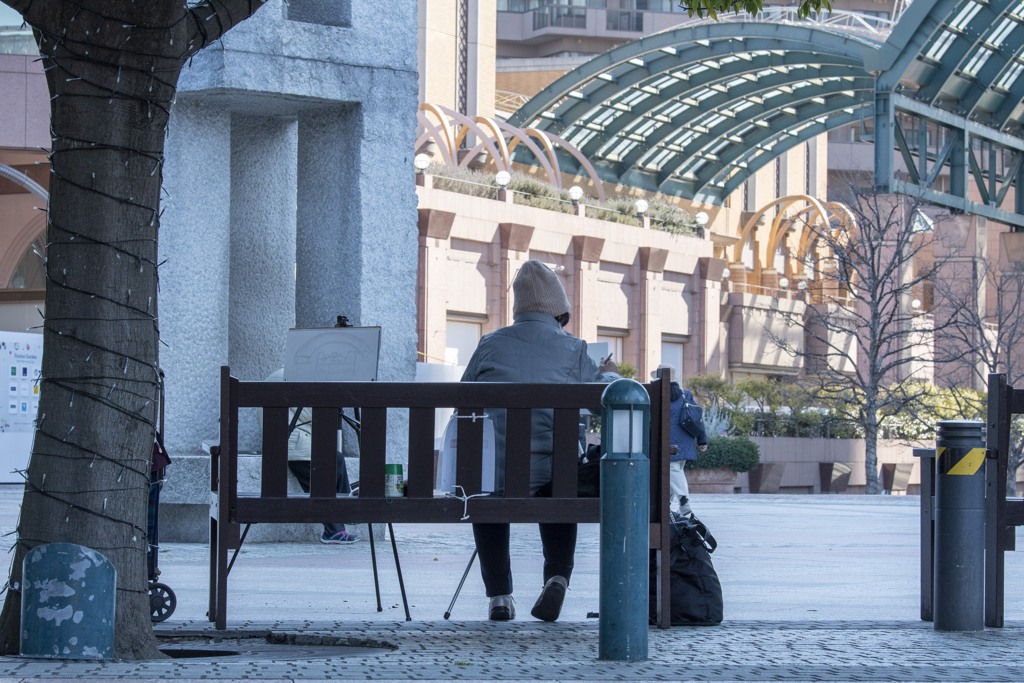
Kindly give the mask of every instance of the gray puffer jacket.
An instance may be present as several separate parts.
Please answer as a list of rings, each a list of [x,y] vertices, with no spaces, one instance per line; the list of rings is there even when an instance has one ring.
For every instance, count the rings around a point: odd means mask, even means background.
[[[587,353],[587,343],[565,332],[552,316],[541,313],[523,313],[509,326],[486,335],[482,338],[463,375],[462,381],[540,383],[563,384],[567,383],[606,382],[619,378],[615,373],[601,373],[598,365]],[[551,480],[553,412],[549,409],[533,411],[531,450],[531,488],[533,492]],[[504,491],[504,410],[488,410],[495,422],[496,474],[498,491]]]

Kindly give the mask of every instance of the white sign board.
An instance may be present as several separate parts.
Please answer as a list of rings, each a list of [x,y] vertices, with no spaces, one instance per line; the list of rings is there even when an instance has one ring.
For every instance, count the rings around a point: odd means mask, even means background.
[[[4,390],[6,399],[5,408],[0,413],[0,483],[19,483],[25,481],[13,471],[27,468],[33,440],[36,414],[39,402],[39,377],[41,373],[42,345],[42,334],[0,331],[0,371],[5,381]]]
[[[329,328],[289,329],[286,339],[284,377],[285,381],[375,381],[377,376],[381,336],[381,327],[333,327]]]

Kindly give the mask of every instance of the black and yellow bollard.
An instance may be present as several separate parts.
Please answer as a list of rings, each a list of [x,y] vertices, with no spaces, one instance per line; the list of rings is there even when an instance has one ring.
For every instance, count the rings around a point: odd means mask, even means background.
[[[938,421],[936,442],[935,515],[933,626],[937,631],[967,631],[984,629],[985,453],[982,422],[958,420]]]

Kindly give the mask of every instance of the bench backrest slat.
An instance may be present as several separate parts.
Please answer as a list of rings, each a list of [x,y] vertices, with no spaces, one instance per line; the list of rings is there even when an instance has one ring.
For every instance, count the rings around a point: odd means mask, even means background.
[[[473,416],[483,416],[484,410],[479,407],[459,407],[456,413],[459,419],[458,426],[456,470],[456,483],[461,489],[456,488],[456,493],[463,493],[467,495],[473,495],[481,492],[482,473],[482,455],[483,421],[479,419],[473,419]]]
[[[336,460],[338,420],[338,408],[317,406],[312,408],[312,429],[310,475],[310,497],[315,498],[334,498],[336,494],[337,464]]]
[[[552,457],[552,496],[558,498],[575,497],[577,492],[578,469],[579,431],[579,408],[569,409],[563,408],[554,410],[554,421],[552,449],[554,454],[568,454],[572,457]]]
[[[375,497],[385,496],[385,477],[384,466],[387,460],[387,409],[380,407],[364,408],[361,412],[361,422],[359,446],[360,458],[360,496]]]
[[[262,428],[261,496],[266,497],[286,497],[288,482],[287,476],[289,409],[284,407],[268,407],[263,410]]]
[[[505,495],[509,497],[525,498],[529,496],[530,480],[531,435],[530,428],[532,417],[532,410],[519,408],[506,410],[505,474],[504,478],[505,486]]]
[[[407,469],[404,473],[407,480],[406,496],[413,498],[432,498],[436,475],[434,457],[435,410],[426,408],[411,408],[409,412],[409,445]]]

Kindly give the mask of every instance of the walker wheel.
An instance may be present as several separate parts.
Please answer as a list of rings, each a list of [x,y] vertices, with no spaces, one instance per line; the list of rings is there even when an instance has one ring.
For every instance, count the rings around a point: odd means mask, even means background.
[[[149,592],[151,611],[151,622],[160,622],[169,618],[176,608],[176,598],[175,594],[171,588],[165,584],[156,582],[150,584]]]

